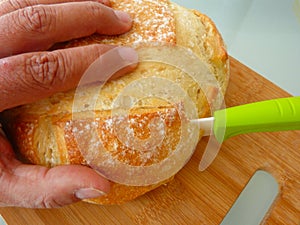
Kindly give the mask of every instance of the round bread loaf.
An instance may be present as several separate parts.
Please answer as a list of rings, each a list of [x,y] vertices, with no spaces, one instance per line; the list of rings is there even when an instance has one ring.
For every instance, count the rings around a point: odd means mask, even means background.
[[[147,139],[151,133],[149,126],[151,119],[158,115],[163,117],[165,126],[164,141],[150,153],[143,151],[133,151],[118,138],[111,127],[112,119],[113,101],[124,88],[133,82],[143,78],[155,77],[167,79],[176,84],[189,95],[196,107],[198,117],[207,117],[211,113],[207,98],[197,83],[187,74],[172,66],[157,62],[141,62],[134,71],[118,79],[109,81],[103,86],[96,102],[91,108],[86,100],[89,96],[93,96],[99,89],[94,85],[88,86],[76,100],[85,105],[84,110],[74,112],[73,103],[75,90],[64,93],[58,93],[51,97],[34,103],[6,111],[3,116],[8,123],[7,129],[22,158],[28,162],[51,167],[66,164],[80,164],[91,166],[91,162],[86,158],[88,153],[83,153],[78,146],[77,133],[83,130],[89,146],[97,152],[97,143],[92,141],[93,137],[88,134],[88,128],[95,126],[98,136],[107,152],[115,157],[120,161],[135,166],[148,166],[163,160],[175,149],[180,137],[180,116],[172,104],[162,99],[154,98],[141,99],[129,112],[129,124],[135,136],[141,139]],[[141,43],[154,42],[168,45],[181,46],[191,51],[207,66],[211,75],[215,77],[219,84],[222,93],[225,93],[228,81],[229,71],[228,56],[222,39],[213,22],[206,16],[194,10],[187,9],[165,0],[121,0],[112,2],[112,7],[130,13],[133,19],[133,29],[126,34],[114,37],[95,35],[69,42],[65,47],[72,47],[98,43],[107,44],[124,45],[134,47],[141,46]],[[105,196],[87,201],[102,204],[119,204],[133,199],[169,181],[174,177],[170,178],[156,184],[144,186],[131,186],[112,182],[111,192]],[[92,110],[93,118],[89,117]]]

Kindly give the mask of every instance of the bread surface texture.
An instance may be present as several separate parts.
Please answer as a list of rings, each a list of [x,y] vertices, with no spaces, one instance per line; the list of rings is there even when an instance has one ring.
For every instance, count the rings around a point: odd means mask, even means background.
[[[78,142],[83,141],[93,153],[97,155],[98,137],[107,152],[120,161],[135,166],[147,166],[162,161],[175,149],[180,139],[180,133],[181,119],[178,113],[168,101],[156,98],[149,98],[141,99],[129,112],[128,123],[133,134],[141,140],[147,139],[151,134],[149,127],[152,119],[158,116],[163,117],[165,124],[164,140],[147,153],[134,151],[126,143],[119,140],[118,136],[111,127],[112,122],[117,119],[113,116],[113,106],[114,100],[124,88],[136,81],[153,77],[169,80],[177,85],[189,95],[196,107],[198,117],[206,117],[210,115],[210,110],[207,98],[199,86],[188,74],[173,66],[157,62],[141,62],[134,71],[115,80],[108,81],[101,89],[100,95],[98,85],[91,85],[80,92],[76,99],[82,104],[77,111],[73,108],[75,90],[57,94],[32,104],[21,106],[4,112],[2,116],[8,125],[6,128],[15,144],[16,149],[24,160],[31,163],[51,167],[59,165],[78,164],[90,166],[91,162],[86,155],[92,152],[84,153],[79,150]],[[206,66],[219,83],[221,92],[225,93],[228,82],[229,71],[228,56],[222,38],[213,22],[206,16],[197,11],[187,9],[166,0],[123,0],[119,1],[112,1],[112,7],[130,13],[133,19],[133,29],[125,34],[117,36],[101,36],[97,34],[68,42],[65,47],[73,47],[98,43],[130,46],[135,48],[142,43],[155,42],[162,44],[182,46],[193,52]],[[120,204],[134,199],[168,182],[171,178],[157,184],[145,186],[130,186],[112,182],[111,192],[106,195],[96,199],[86,200],[98,204]],[[97,95],[97,100],[92,106],[87,103],[90,97]],[[92,136],[89,130],[96,131],[97,137]]]

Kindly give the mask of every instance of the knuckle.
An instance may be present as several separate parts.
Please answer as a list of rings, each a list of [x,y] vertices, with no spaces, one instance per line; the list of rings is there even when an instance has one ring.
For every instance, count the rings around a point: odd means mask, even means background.
[[[86,5],[88,12],[90,12],[93,17],[99,17],[100,14],[100,16],[104,13],[103,10],[102,4],[98,4],[95,2],[91,2],[91,1],[86,4]]]
[[[6,2],[7,6],[13,10],[16,10],[23,7],[22,6],[23,1],[8,0]]]
[[[49,14],[45,8],[46,7],[38,6],[29,6],[19,11],[19,15],[20,26],[22,26],[26,31],[30,31],[42,33],[50,30],[51,27],[53,23],[53,18],[50,12]]]
[[[45,54],[35,55],[27,59],[25,63],[25,73],[28,77],[24,79],[32,82],[36,85],[40,87],[49,88],[59,82],[62,82],[64,79],[64,70],[65,72],[64,61],[63,56],[60,54],[51,53],[47,53]]]
[[[53,198],[53,196],[44,196],[40,203],[38,204],[39,206],[39,208],[47,208],[45,209],[58,208],[63,207],[64,205],[60,203]]]

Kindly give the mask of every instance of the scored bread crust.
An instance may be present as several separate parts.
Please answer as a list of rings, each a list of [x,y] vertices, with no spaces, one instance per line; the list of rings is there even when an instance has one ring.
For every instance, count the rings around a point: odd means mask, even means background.
[[[98,132],[100,138],[108,151],[120,160],[135,166],[148,165],[163,160],[169,152],[174,151],[180,137],[180,117],[167,102],[154,99],[143,100],[134,108],[130,110],[130,125],[135,135],[142,139],[149,137],[149,121],[158,114],[165,118],[166,130],[165,140],[153,154],[148,156],[131,151],[129,147],[119,142],[117,137],[110,128],[112,117],[112,102],[123,88],[131,82],[140,78],[150,77],[154,74],[159,77],[166,78],[178,83],[189,95],[198,108],[198,117],[205,117],[209,115],[210,109],[205,96],[193,79],[175,68],[159,63],[140,63],[136,70],[125,76],[112,81],[107,82],[103,88],[94,108],[86,107],[86,112],[76,112],[72,111],[72,106],[74,95],[74,90],[64,93],[58,93],[46,99],[10,110],[3,113],[7,125],[6,127],[22,158],[31,163],[52,167],[57,165],[74,164],[90,164],[78,147],[78,137],[76,133],[92,127]],[[96,35],[71,41],[65,47],[73,47],[96,43],[124,45],[135,47],[141,42],[158,42],[182,46],[191,50],[207,65],[210,71],[217,79],[224,95],[228,84],[229,72],[228,56],[222,38],[213,22],[206,16],[197,11],[187,9],[165,0],[137,0],[133,1],[123,0],[119,1],[112,1],[112,8],[127,11],[133,18],[133,29],[126,34],[113,37]],[[147,192],[156,188],[172,179],[172,178],[155,185],[138,187],[112,183],[110,193],[97,199],[86,200],[98,204],[118,204],[135,199]],[[86,97],[98,91],[97,86],[91,86],[78,98],[84,103]],[[87,112],[92,111],[96,114],[97,121],[90,119]],[[78,120],[72,118],[72,113],[76,113]],[[86,144],[96,146],[97,142]]]

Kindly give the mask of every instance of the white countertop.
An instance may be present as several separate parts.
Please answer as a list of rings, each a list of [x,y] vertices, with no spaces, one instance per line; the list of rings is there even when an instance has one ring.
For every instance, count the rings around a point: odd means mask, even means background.
[[[229,54],[238,60],[291,94],[296,96],[300,96],[300,0],[210,0],[206,1],[186,0],[172,0],[183,6],[196,9],[212,18],[222,35],[227,46]]]

